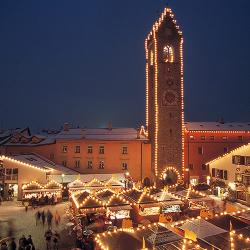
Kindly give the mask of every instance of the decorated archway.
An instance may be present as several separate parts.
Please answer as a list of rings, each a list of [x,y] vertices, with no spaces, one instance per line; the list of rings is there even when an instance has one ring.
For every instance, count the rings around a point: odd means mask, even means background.
[[[162,172],[160,176],[160,178],[162,182],[163,185],[166,186],[173,187],[179,185],[177,184],[181,184],[182,180],[181,174],[179,172],[175,167],[166,167]]]

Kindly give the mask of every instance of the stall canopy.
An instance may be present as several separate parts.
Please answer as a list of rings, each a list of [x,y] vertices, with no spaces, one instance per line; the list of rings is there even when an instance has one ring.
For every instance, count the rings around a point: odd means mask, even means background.
[[[104,183],[95,178],[93,179],[89,182],[85,184],[85,187],[91,189],[100,189],[104,187],[105,185]]]
[[[28,184],[23,185],[22,189],[24,193],[25,191],[25,193],[28,192],[39,192],[43,191],[43,186],[37,182],[35,181],[33,181]]]
[[[85,184],[79,179],[77,179],[72,182],[68,184],[69,191],[70,190],[76,190],[74,191],[78,190],[81,190],[85,188]]]
[[[51,190],[60,190],[61,192],[62,187],[63,186],[59,183],[53,180],[51,180],[51,181],[47,183],[44,187],[44,191]]]
[[[95,195],[97,198],[101,200],[107,204],[110,198],[115,194],[112,190],[108,189],[106,189],[98,191]]]
[[[113,189],[122,189],[124,187],[123,183],[119,180],[112,176],[109,180],[105,182],[105,186]]]
[[[98,199],[92,196],[88,196],[83,202],[79,204],[79,208],[82,209],[100,208],[104,208],[105,204],[106,203],[104,203]]]

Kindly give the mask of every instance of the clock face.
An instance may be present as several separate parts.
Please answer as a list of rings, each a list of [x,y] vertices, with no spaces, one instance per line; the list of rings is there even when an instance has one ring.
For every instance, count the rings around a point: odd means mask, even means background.
[[[167,91],[164,91],[162,99],[162,103],[164,106],[169,105],[175,105],[177,101],[177,95],[175,91],[169,90],[165,90]]]

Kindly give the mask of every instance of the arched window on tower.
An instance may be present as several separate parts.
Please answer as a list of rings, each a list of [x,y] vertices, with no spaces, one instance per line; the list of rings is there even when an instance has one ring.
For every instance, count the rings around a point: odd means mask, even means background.
[[[174,62],[174,52],[172,47],[168,45],[166,45],[165,47],[164,45],[163,52],[163,58],[164,62],[170,62],[170,63]]]

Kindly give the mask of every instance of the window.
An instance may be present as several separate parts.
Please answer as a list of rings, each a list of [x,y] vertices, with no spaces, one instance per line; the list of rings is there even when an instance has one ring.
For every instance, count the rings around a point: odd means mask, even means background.
[[[80,160],[76,160],[75,163],[75,168],[80,168]]]
[[[93,168],[93,164],[92,160],[88,160],[87,163],[87,167],[88,169],[92,169]]]
[[[122,165],[122,170],[128,170],[128,164],[125,162],[123,162]]]
[[[99,154],[104,154],[104,146],[99,146]]]
[[[168,62],[172,63],[174,61],[174,57],[173,48],[171,46],[167,45],[168,46],[164,46],[163,51],[163,58],[164,62]]]
[[[104,162],[105,161],[101,160],[99,162],[99,169],[104,169]]]
[[[65,145],[62,146],[62,151],[63,153],[67,153],[67,146]]]
[[[228,179],[228,175],[227,170],[224,170],[224,180],[227,180]]]
[[[65,168],[67,165],[67,161],[65,159],[63,162],[62,160],[62,164]]]
[[[203,155],[203,147],[198,147],[198,154]]]
[[[154,64],[154,54],[152,49],[150,52],[150,65],[153,66]]]
[[[188,164],[189,170],[193,170],[193,164],[189,164],[189,166]]]
[[[223,151],[225,152],[223,153],[227,153],[228,151],[228,147],[224,147]]]
[[[205,136],[201,136],[201,140],[205,140]]]
[[[222,139],[223,141],[224,139],[224,141],[228,139],[228,137],[227,136],[223,136]]]
[[[214,136],[210,136],[210,140],[214,140],[216,138]]]
[[[238,136],[238,140],[241,141],[243,141],[243,136]]]
[[[76,146],[75,147],[75,153],[80,153],[80,146],[78,145]]]
[[[250,156],[246,156],[245,159],[245,164],[246,166],[250,166]]]
[[[207,169],[206,164],[202,164],[202,170],[205,171]]]
[[[194,140],[195,139],[193,135],[190,135],[189,139],[190,137],[190,140]]]
[[[122,154],[128,154],[128,147],[126,146],[122,146]]]
[[[216,176],[215,172],[215,168],[212,168],[212,177],[215,177]]]
[[[13,168],[9,169],[5,169],[5,180],[18,180],[18,169],[16,168]]]
[[[94,153],[93,152],[93,146],[92,145],[88,145],[87,149],[87,153],[90,154]]]

